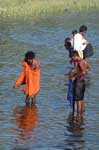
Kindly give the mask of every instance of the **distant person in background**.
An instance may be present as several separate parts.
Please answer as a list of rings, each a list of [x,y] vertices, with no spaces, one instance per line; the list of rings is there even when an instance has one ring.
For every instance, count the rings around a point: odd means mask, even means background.
[[[68,38],[66,38],[64,42],[65,42],[64,45],[65,49],[68,50],[69,54],[69,58],[71,58],[71,54],[73,50],[72,40],[69,36]]]
[[[83,24],[80,28],[78,33],[74,35],[74,50],[76,50],[81,58],[83,58],[83,52],[89,42],[87,38],[86,37],[87,27],[84,25]]]
[[[69,37],[65,39],[65,44],[64,45],[65,49],[69,51],[69,58],[71,58],[71,54],[74,49],[74,37],[78,32],[76,29],[72,31],[73,38],[72,36],[71,38]],[[70,59],[70,63],[73,63],[71,61]]]
[[[73,38],[72,36],[71,38],[69,37],[65,39],[65,43],[64,45],[67,51],[68,50],[69,52],[69,56],[71,59],[71,54],[73,50],[76,50],[81,58],[88,60],[87,58],[92,56],[94,53],[94,51],[92,45],[89,41],[86,36],[87,28],[85,25],[82,25],[79,29],[79,33],[76,29],[72,31]]]
[[[24,68],[24,69],[19,76],[14,86],[15,89],[19,87],[19,86],[24,84],[25,86],[23,90],[23,91],[26,95],[26,99],[25,102],[28,103],[29,103],[30,99],[32,100],[32,104],[35,104],[36,102],[36,96],[40,89],[40,63],[38,59],[36,57],[34,52],[33,51],[29,51],[25,54],[25,58],[23,62],[22,60],[22,65]]]
[[[71,39],[71,43],[74,50],[74,37],[78,32],[75,28],[72,32],[72,36],[73,36]]]

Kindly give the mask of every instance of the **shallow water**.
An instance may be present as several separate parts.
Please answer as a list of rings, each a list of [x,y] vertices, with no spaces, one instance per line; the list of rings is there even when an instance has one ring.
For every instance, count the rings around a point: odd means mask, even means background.
[[[26,21],[19,21],[3,20],[0,25],[0,150],[67,150],[90,150],[99,149],[99,123],[98,119],[99,109],[99,105],[98,100],[99,96],[98,92],[99,78],[99,71],[98,67],[99,61],[99,53],[98,49],[99,45],[98,39],[99,31],[99,17],[97,11],[92,13],[83,14],[77,13],[67,13],[62,16],[55,16],[47,18],[43,18],[37,22],[33,22],[33,17]],[[69,63],[68,53],[63,46],[65,37],[70,36],[72,29],[77,28],[82,24],[86,24],[88,27],[88,32],[87,34],[89,39],[93,45],[95,53],[90,59],[89,62],[91,66],[91,70],[89,75],[90,81],[90,86],[87,88],[85,96],[86,110],[83,117],[73,117],[70,112],[66,98],[68,80],[67,73],[71,66]],[[41,62],[41,88],[40,92],[37,97],[37,102],[36,107],[32,107],[26,106],[24,101],[25,97],[21,91],[22,87],[17,90],[13,90],[13,85],[19,74],[23,68],[20,66],[21,62],[24,58],[24,53],[33,48]]]

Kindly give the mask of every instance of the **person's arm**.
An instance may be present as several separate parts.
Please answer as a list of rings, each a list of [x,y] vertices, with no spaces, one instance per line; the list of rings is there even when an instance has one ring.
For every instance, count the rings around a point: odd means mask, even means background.
[[[25,84],[25,73],[26,72],[22,71],[18,78],[13,87],[15,89],[17,89],[20,85]]]
[[[85,65],[87,65],[86,69],[87,67],[86,72],[89,72],[91,69],[88,63]]]
[[[77,72],[76,71],[76,67],[75,67],[69,72],[68,76],[69,74],[69,79],[73,81],[76,79]]]
[[[84,41],[86,45],[90,42],[89,41],[86,36],[83,36]]]
[[[82,37],[82,41],[81,50],[84,50],[89,42],[88,41],[87,39],[83,38]]]

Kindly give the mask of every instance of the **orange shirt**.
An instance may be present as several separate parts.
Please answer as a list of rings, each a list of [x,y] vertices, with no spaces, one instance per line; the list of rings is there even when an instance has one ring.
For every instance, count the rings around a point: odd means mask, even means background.
[[[40,89],[40,65],[37,69],[33,69],[30,65],[26,64],[28,63],[24,61],[23,60],[22,65],[24,68],[24,69],[19,76],[17,82],[16,80],[15,86],[18,87],[23,84],[25,83],[25,86],[23,90],[25,94],[29,95],[30,96],[34,95],[38,93]]]

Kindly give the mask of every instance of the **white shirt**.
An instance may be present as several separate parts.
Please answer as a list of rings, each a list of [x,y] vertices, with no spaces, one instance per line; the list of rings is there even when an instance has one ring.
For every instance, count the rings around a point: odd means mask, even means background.
[[[76,33],[78,34],[75,34],[74,39],[74,50],[84,50],[86,46],[86,44],[82,44],[86,41],[80,33]]]

